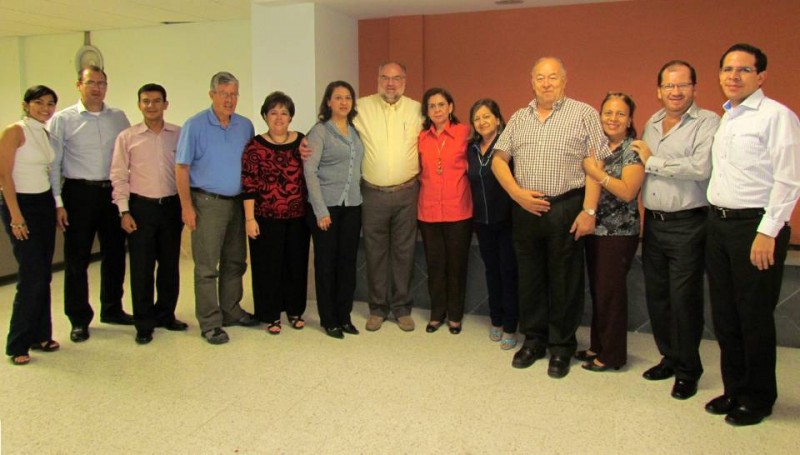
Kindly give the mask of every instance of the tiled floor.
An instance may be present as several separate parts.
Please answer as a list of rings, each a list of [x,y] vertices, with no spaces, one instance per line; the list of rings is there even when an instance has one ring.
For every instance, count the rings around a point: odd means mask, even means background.
[[[714,341],[703,341],[701,349],[706,371],[697,396],[683,403],[668,396],[672,381],[654,383],[643,380],[640,373],[659,359],[650,335],[632,332],[629,337],[630,362],[622,372],[599,374],[583,371],[575,361],[568,377],[558,381],[547,377],[545,360],[524,371],[510,368],[513,352],[504,352],[487,337],[488,321],[485,316],[467,315],[462,335],[423,332],[428,312],[415,309],[416,331],[406,334],[390,321],[379,331],[335,341],[321,333],[313,303],[305,316],[310,325],[303,331],[286,330],[279,336],[269,336],[261,329],[232,328],[230,344],[211,347],[200,338],[193,315],[191,263],[184,259],[179,317],[192,325],[188,333],[157,332],[153,344],[135,346],[133,328],[94,323],[89,342],[70,344],[59,297],[54,298],[55,337],[63,343],[60,353],[37,353],[26,368],[0,364],[0,453],[5,454],[79,453],[84,454],[286,454],[481,453],[781,454],[795,451],[800,427],[800,350],[780,347],[778,373],[780,396],[772,417],[757,427],[734,428],[703,411],[703,404],[721,392],[718,349]],[[7,327],[14,285],[0,286],[0,327]],[[367,315],[366,304],[357,303],[353,320],[362,328]],[[54,275],[53,295],[61,296],[63,273]],[[98,265],[92,265],[92,297],[97,295]],[[249,276],[245,280],[245,307],[250,307]],[[589,338],[586,328],[578,332],[582,344]]]

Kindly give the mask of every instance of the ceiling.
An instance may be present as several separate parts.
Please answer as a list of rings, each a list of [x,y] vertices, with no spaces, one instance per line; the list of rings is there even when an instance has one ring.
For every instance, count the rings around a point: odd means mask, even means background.
[[[0,0],[0,36],[25,36],[127,28],[151,27],[167,23],[245,20],[250,17],[251,0]],[[494,0],[317,0],[314,2],[359,19],[409,15],[432,14],[573,4],[610,2],[619,0],[524,0],[520,3],[497,5]],[[307,3],[312,0],[254,0],[258,3],[266,5],[279,5]]]

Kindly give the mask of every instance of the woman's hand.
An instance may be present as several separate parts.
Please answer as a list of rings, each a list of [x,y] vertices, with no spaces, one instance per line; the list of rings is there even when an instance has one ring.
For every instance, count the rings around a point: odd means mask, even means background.
[[[260,229],[257,221],[253,218],[250,219],[246,220],[246,232],[248,237],[252,239],[256,239],[260,234]]]
[[[327,231],[331,224],[332,224],[331,217],[329,216],[325,216],[317,221],[317,224],[320,230],[325,231]]]
[[[652,154],[652,152],[646,142],[639,140],[631,142],[630,149],[639,155],[639,157],[643,164],[645,164]]]
[[[604,169],[604,161],[598,160],[594,150],[592,150],[589,157],[585,158],[582,163],[585,173],[590,177],[598,182],[603,180],[606,176]]]
[[[29,230],[24,218],[20,216],[21,217],[12,217],[10,224],[12,231],[13,236],[19,241],[23,241],[28,239],[29,235]]]

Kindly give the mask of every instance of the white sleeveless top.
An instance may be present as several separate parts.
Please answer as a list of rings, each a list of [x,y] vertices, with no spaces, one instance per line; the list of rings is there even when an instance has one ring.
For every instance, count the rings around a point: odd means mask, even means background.
[[[48,134],[43,124],[28,117],[16,123],[22,127],[25,139],[24,144],[17,149],[12,176],[17,193],[34,194],[42,193],[50,189],[49,168],[54,159],[55,154],[50,144]]]

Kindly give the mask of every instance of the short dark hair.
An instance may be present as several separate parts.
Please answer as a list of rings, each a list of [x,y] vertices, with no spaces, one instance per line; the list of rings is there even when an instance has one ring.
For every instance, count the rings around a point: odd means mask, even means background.
[[[36,85],[31,87],[26,90],[23,96],[23,101],[26,103],[36,100],[48,95],[51,95],[56,103],[58,102],[58,97],[55,91],[48,87],[43,85]]]
[[[163,101],[167,101],[167,95],[166,91],[164,87],[158,84],[154,83],[147,83],[140,88],[137,93],[137,102],[141,100],[141,94],[145,92],[158,92],[162,95]]]
[[[757,73],[761,73],[767,69],[767,63],[768,63],[766,54],[760,49],[752,45],[745,43],[737,43],[730,47],[722,56],[720,60],[720,70],[723,66],[725,57],[732,52],[739,51],[749,53],[755,57],[755,68]]]
[[[423,130],[429,129],[432,124],[432,122],[428,115],[428,102],[430,98],[436,95],[440,95],[444,97],[448,103],[453,105],[453,110],[455,110],[455,104],[452,95],[446,90],[438,87],[429,89],[424,93],[421,105],[421,112],[424,118]],[[451,125],[460,123],[457,117],[451,113],[450,118]]]
[[[636,105],[631,96],[625,93],[621,92],[608,92],[604,98],[600,105],[600,111],[602,114],[602,108],[605,103],[612,98],[618,98],[623,100],[629,109],[629,114],[630,124],[627,128],[626,133],[629,138],[637,138],[637,131],[634,125],[634,117],[635,109]]]
[[[663,81],[663,74],[667,69],[678,66],[683,66],[689,69],[691,81],[693,85],[697,83],[697,79],[696,72],[695,68],[689,63],[683,60],[679,60],[675,59],[677,60],[672,60],[664,64],[661,68],[658,73],[657,80],[657,86],[660,87]]]
[[[88,65],[79,70],[78,73],[78,81],[81,82],[84,74],[84,72],[88,71],[97,72],[101,73],[106,81],[108,80],[107,74],[105,73],[104,69],[94,65]]]
[[[498,129],[497,134],[499,135],[505,127],[505,121],[501,113],[499,105],[493,99],[487,98],[483,98],[476,101],[471,107],[469,115],[469,121],[471,129],[471,141],[478,141],[482,139],[480,135],[474,128],[473,120],[476,112],[482,107],[486,107],[498,120]]]
[[[295,111],[295,106],[293,100],[286,94],[280,91],[271,92],[266,98],[261,108],[261,116],[265,117],[270,110],[279,105],[283,105],[288,110],[291,117],[294,117]]]
[[[318,119],[320,122],[324,122],[328,120],[332,117],[332,109],[328,106],[328,102],[331,100],[333,93],[336,88],[344,87],[348,90],[352,99],[352,107],[347,116],[347,120],[350,125],[357,114],[356,105],[356,98],[354,89],[348,82],[339,80],[329,83],[325,90],[322,101],[319,108]]]

